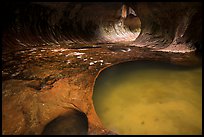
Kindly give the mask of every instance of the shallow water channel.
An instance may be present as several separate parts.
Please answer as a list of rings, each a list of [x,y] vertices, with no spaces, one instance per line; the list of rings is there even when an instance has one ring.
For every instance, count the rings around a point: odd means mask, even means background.
[[[100,73],[96,81],[94,89],[93,98],[94,106],[98,116],[105,127],[119,134],[140,134],[144,135],[151,134],[202,134],[202,67],[186,67],[160,62],[138,61],[136,62],[131,62],[119,64],[106,69]]]

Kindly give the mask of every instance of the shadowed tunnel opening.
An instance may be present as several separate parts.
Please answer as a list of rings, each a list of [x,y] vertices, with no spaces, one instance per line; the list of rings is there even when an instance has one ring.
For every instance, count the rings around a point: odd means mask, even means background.
[[[4,26],[3,40],[3,50],[10,49],[21,48],[50,45],[65,45],[70,48],[72,47],[71,43],[85,44],[89,43],[107,43],[128,42],[132,42],[132,46],[148,47],[154,49],[165,49],[165,51],[173,51],[174,49],[177,51],[189,51],[197,49],[201,51],[202,43],[201,45],[202,36],[202,5],[198,2],[184,2],[148,3],[139,2],[134,3],[112,2],[108,3],[96,2],[86,2],[82,3],[68,2],[53,2],[47,3],[45,2],[21,3],[15,2],[17,3],[6,3],[4,11],[9,15],[3,21]],[[201,28],[197,29],[198,25]]]
[[[18,3],[9,5],[8,9],[10,13],[9,21],[4,24],[9,24],[7,29],[5,31],[3,41],[6,47],[17,45],[24,48],[29,47],[41,46],[46,45],[65,45],[71,48],[69,44],[74,43],[88,44],[107,43],[130,42],[135,40],[138,36],[141,30],[141,22],[139,18],[135,12],[132,8],[121,3],[57,3],[51,3],[36,2],[32,3]]]

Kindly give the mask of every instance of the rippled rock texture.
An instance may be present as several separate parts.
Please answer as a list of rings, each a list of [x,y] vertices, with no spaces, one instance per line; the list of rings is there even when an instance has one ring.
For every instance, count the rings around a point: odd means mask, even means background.
[[[2,100],[2,118],[3,134],[41,134],[46,126],[61,114],[68,113],[70,108],[79,110],[87,116],[88,120],[88,134],[115,134],[103,126],[94,109],[92,98],[94,82],[99,73],[104,69],[112,65],[126,61],[139,60],[152,60],[165,61],[177,64],[188,65],[196,65],[201,63],[201,59],[197,55],[202,49],[201,36],[202,38],[202,20],[201,3],[121,3],[68,3],[47,3],[43,2],[25,3],[7,3],[3,3],[5,15],[3,21],[4,26],[2,38]]]

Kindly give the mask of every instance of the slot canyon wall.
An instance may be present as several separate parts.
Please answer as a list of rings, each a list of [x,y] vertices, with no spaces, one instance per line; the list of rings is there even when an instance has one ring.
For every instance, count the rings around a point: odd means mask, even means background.
[[[198,2],[156,2],[152,3],[148,2],[109,3],[95,2],[88,3],[52,2],[12,2],[14,3],[5,2],[3,5],[4,20],[3,18],[2,43],[2,127],[3,134],[41,134],[45,126],[55,118],[66,113],[71,112],[71,109],[76,109],[86,114],[88,121],[88,134],[116,134],[103,126],[94,109],[92,98],[94,82],[99,73],[104,69],[115,64],[129,61],[140,60],[149,60],[164,61],[187,66],[197,65],[201,65],[202,47],[202,4]],[[125,12],[130,7],[136,14]],[[141,32],[134,30],[140,26]],[[128,15],[121,16],[122,12]],[[122,8],[124,4],[127,8]]]

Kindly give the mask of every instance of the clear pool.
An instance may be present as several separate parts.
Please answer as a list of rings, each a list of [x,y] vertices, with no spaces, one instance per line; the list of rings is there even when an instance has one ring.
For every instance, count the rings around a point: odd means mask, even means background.
[[[116,65],[102,71],[96,81],[94,89],[93,98],[94,106],[98,116],[105,127],[120,134],[139,134],[143,135],[154,134],[202,134],[202,67],[184,67],[166,63],[143,61],[139,61],[137,62],[130,62]]]

